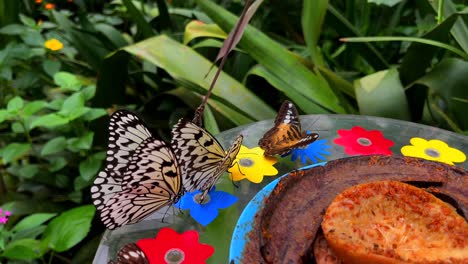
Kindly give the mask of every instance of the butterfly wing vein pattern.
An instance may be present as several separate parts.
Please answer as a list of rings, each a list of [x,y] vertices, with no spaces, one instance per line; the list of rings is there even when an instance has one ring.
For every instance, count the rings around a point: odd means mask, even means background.
[[[182,177],[175,156],[172,151],[163,141],[148,137],[146,127],[140,119],[128,111],[123,111],[124,115],[118,112],[118,119],[113,114],[114,121],[109,126],[110,130],[114,129],[124,129],[131,132],[126,133],[122,132],[117,133],[123,138],[116,137],[110,140],[109,145],[116,143],[115,149],[126,148],[125,161],[117,164],[125,164],[125,172],[112,166],[107,165],[104,170],[99,173],[91,189],[93,201],[100,214],[102,222],[110,229],[114,229],[128,223],[135,223],[152,213],[168,205],[174,204],[179,198],[182,192]],[[123,128],[123,124],[131,124],[130,127]],[[146,138],[138,143],[144,136]],[[119,118],[124,118],[123,122]]]
[[[259,146],[265,150],[265,155],[271,156],[276,154],[281,155],[288,153],[293,149],[305,146],[313,142],[318,138],[318,134],[315,133],[307,134],[301,129],[298,112],[294,104],[287,100],[282,104],[274,123],[274,127],[267,131],[259,141]]]
[[[238,137],[230,150],[226,153],[219,142],[207,131],[193,123],[181,118],[172,131],[172,139],[171,144],[176,156],[184,176],[184,186],[185,190],[191,192],[195,190],[201,190],[205,192],[209,191],[221,176],[231,165],[240,148],[242,141],[242,136]]]

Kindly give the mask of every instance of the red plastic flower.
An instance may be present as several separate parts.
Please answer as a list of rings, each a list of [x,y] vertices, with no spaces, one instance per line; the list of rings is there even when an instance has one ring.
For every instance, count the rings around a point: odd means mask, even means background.
[[[394,144],[394,142],[390,140],[383,137],[383,133],[378,130],[365,130],[363,127],[356,126],[349,130],[341,129],[336,132],[341,136],[333,141],[335,143],[344,146],[346,154],[351,155],[364,155],[379,154],[390,155],[393,153],[390,149]]]
[[[150,264],[163,264],[167,263],[176,264],[204,264],[209,257],[214,253],[214,248],[209,245],[199,243],[199,236],[197,232],[193,230],[187,231],[181,234],[179,234],[171,228],[162,228],[157,235],[155,239],[141,239],[136,243],[146,256]]]

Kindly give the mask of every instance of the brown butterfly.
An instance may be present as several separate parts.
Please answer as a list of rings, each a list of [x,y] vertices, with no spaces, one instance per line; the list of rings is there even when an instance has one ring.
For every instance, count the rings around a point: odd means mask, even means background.
[[[149,263],[144,253],[137,245],[133,243],[130,243],[125,245],[121,248],[117,254],[117,262],[111,261],[108,262],[108,264],[149,264]]]
[[[259,141],[259,146],[265,151],[263,155],[272,156],[277,154],[280,155],[287,154],[293,149],[306,146],[316,140],[320,136],[316,133],[307,134],[306,131],[302,131],[297,110],[293,103],[287,100],[285,100],[282,104],[274,123],[274,127],[267,131]]]

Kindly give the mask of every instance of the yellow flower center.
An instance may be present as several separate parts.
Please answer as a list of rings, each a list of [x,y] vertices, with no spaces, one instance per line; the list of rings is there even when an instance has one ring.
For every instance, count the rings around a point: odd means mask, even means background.
[[[55,39],[50,39],[45,42],[44,45],[47,49],[49,49],[53,51],[57,51],[62,49],[63,47],[63,45],[59,40]]]
[[[363,146],[368,146],[372,145],[372,143],[369,139],[362,137],[361,137],[357,139],[357,143]]]
[[[432,148],[428,148],[424,150],[425,154],[431,157],[435,158],[439,158],[440,156],[440,152],[437,150]]]
[[[168,250],[165,255],[164,258],[167,264],[181,264],[185,257],[184,253],[181,249],[175,248],[171,248],[173,249]]]
[[[239,165],[243,167],[250,167],[254,166],[255,163],[252,159],[248,158],[242,158],[240,159],[239,160]]]

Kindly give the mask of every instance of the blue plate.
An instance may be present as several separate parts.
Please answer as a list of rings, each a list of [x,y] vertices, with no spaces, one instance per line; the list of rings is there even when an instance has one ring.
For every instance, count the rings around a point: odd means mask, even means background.
[[[237,264],[241,263],[242,255],[245,246],[248,241],[247,235],[251,231],[254,222],[254,218],[256,214],[262,207],[265,199],[271,192],[278,183],[280,179],[288,175],[289,174],[285,174],[270,183],[260,190],[247,205],[240,216],[237,223],[235,228],[233,234],[230,247],[230,264],[233,260]],[[303,170],[318,166],[322,166],[326,164],[326,162],[319,163],[310,165],[297,169],[299,170]]]

